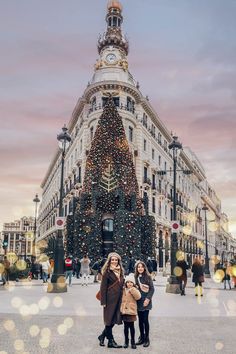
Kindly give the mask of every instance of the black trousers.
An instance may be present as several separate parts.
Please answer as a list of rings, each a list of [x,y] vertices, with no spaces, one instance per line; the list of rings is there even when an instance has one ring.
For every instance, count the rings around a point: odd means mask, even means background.
[[[107,326],[106,324],[104,331],[102,332],[106,334],[105,335],[109,341],[110,340],[113,339],[112,329],[114,325]]]
[[[148,320],[149,314],[149,310],[144,310],[146,311],[138,311],[139,325],[140,332],[140,336],[143,340],[144,339],[149,337],[149,318]]]
[[[130,328],[131,340],[131,344],[134,344],[135,342],[135,331],[134,322],[128,322],[124,321],[124,329],[125,343],[128,343],[129,339],[129,330]]]

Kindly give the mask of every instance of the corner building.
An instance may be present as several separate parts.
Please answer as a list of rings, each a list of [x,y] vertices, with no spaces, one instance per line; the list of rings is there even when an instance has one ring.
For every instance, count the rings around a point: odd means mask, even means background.
[[[170,257],[170,246],[171,226],[173,202],[173,159],[168,147],[172,140],[171,133],[160,119],[150,103],[148,97],[144,97],[139,89],[139,85],[130,72],[128,60],[129,44],[122,32],[122,6],[119,1],[109,1],[107,9],[106,22],[107,27],[105,33],[98,38],[98,51],[99,57],[96,61],[93,76],[82,96],[77,103],[68,126],[72,139],[70,146],[66,154],[65,163],[64,197],[63,204],[64,216],[73,216],[76,211],[78,200],[83,190],[83,185],[86,163],[99,119],[110,94],[122,120],[133,161],[135,169],[140,197],[144,200],[148,197],[148,213],[155,218],[156,228],[156,249],[160,269],[164,268],[167,261]],[[213,198],[209,188],[204,189],[206,178],[204,169],[196,156],[189,148],[185,148],[179,153],[177,170],[189,170],[193,172],[190,176],[177,171],[176,196],[177,200],[177,219],[180,223],[180,230],[178,236],[178,247],[185,252],[186,258],[190,263],[195,255],[201,255],[205,253],[203,218],[202,206],[207,202],[219,220],[221,216],[220,203],[218,198]],[[41,186],[43,190],[39,220],[38,242],[42,239],[51,240],[56,237],[55,218],[58,214],[61,154],[58,149],[51,163]],[[215,254],[215,246],[220,242],[216,238],[220,231],[218,229],[211,238],[211,244],[209,256]],[[106,231],[113,232],[113,225],[108,221],[102,223],[101,227]],[[158,175],[159,171],[168,171],[165,176]]]

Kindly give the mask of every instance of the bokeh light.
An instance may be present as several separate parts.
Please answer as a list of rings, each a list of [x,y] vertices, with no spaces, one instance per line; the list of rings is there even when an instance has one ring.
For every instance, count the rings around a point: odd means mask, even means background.
[[[178,277],[180,277],[182,274],[183,273],[182,268],[181,268],[177,266],[174,268],[174,275]]]
[[[29,329],[29,332],[32,337],[36,337],[39,333],[40,332],[40,328],[36,325],[32,325]]]
[[[46,296],[45,296],[41,298],[38,303],[38,306],[40,310],[46,310],[48,307],[50,303],[50,299]]]
[[[216,222],[209,222],[208,225],[208,230],[212,232],[216,232],[218,230],[219,226],[220,225]]]
[[[53,305],[58,308],[62,306],[63,305],[63,301],[62,297],[58,296],[54,297],[53,301]]]
[[[221,261],[221,257],[218,255],[212,255],[210,261],[211,259],[212,264],[215,265],[219,264]]]
[[[13,320],[6,320],[3,324],[4,328],[8,331],[13,331],[15,328],[15,324]]]
[[[65,335],[67,331],[67,327],[64,323],[59,325],[58,324],[57,330],[60,335]]]
[[[189,236],[190,234],[191,236],[192,231],[192,227],[189,225],[185,225],[182,230],[184,234]]]
[[[24,344],[23,340],[19,339],[18,339],[14,341],[14,346],[15,350],[20,351],[24,350]]]
[[[177,250],[176,257],[178,261],[184,260],[184,252],[180,250],[178,252]]]
[[[39,344],[42,349],[44,349],[48,347],[49,347],[50,343],[50,338],[48,337],[42,337],[41,339],[40,337]]]
[[[29,311],[31,315],[35,315],[39,313],[39,308],[38,304],[34,303],[29,306]]]
[[[51,330],[47,327],[46,327],[42,329],[41,332],[41,337],[43,337],[50,338],[51,334]]]
[[[28,305],[24,304],[21,306],[20,305],[19,311],[22,316],[29,316],[30,314],[30,307]]]
[[[64,323],[68,329],[72,328],[74,324],[74,320],[72,318],[68,317],[64,320]]]
[[[18,270],[25,270],[27,266],[27,264],[25,260],[21,259],[16,262],[16,266]]]
[[[218,350],[222,350],[224,346],[222,342],[217,342],[215,346],[215,349]]]
[[[213,280],[217,283],[221,283],[225,275],[224,271],[222,269],[218,269],[218,271],[217,269],[213,276]]]
[[[21,298],[17,297],[13,297],[11,301],[11,303],[12,307],[17,308],[18,308],[22,305],[23,301]]]

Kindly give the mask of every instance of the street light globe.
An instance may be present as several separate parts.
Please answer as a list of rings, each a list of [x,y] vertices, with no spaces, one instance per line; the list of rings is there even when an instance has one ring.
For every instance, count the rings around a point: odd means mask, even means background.
[[[69,146],[71,141],[71,137],[70,136],[67,132],[68,130],[66,126],[64,125],[63,129],[62,127],[62,132],[59,134],[57,136],[58,143],[60,150],[64,151],[68,149]]]

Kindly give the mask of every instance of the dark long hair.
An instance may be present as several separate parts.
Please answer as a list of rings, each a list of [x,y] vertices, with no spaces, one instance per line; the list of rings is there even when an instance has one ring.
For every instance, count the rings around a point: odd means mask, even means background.
[[[135,274],[134,272],[136,282],[138,282],[139,273],[138,272],[138,265],[141,264],[142,264],[144,268],[144,272],[142,273],[142,277],[143,277],[145,281],[150,282],[152,279],[147,267],[147,266],[144,262],[139,260],[139,261],[136,262],[135,267]]]

